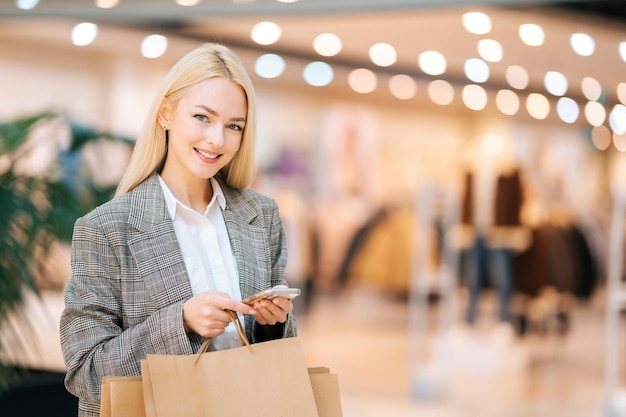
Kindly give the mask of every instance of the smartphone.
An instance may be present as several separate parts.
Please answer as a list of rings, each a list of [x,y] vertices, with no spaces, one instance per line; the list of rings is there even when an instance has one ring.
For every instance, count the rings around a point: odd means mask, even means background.
[[[281,296],[287,298],[292,299],[301,294],[301,290],[297,288],[272,288],[257,293],[241,301],[247,304],[252,304],[257,301],[261,299],[270,299]]]

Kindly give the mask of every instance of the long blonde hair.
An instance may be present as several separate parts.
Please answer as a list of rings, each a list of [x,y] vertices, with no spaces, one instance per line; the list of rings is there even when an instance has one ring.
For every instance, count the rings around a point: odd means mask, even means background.
[[[155,96],[137,140],[128,166],[118,186],[115,196],[128,193],[161,167],[167,154],[166,132],[158,123],[159,111],[165,100],[174,107],[191,86],[208,78],[219,77],[229,79],[242,87],[247,97],[247,115],[240,148],[234,157],[218,174],[230,187],[241,188],[248,186],[253,179],[254,169],[255,128],[256,122],[255,93],[250,79],[239,59],[232,51],[222,45],[211,43],[206,43],[188,53],[175,64],[163,80]]]

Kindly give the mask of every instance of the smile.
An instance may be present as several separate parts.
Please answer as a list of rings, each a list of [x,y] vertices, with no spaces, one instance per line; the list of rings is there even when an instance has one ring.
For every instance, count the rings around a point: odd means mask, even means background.
[[[205,160],[209,162],[214,161],[221,156],[220,154],[216,153],[209,153],[201,150],[197,148],[194,148],[194,150],[201,158],[201,159]]]

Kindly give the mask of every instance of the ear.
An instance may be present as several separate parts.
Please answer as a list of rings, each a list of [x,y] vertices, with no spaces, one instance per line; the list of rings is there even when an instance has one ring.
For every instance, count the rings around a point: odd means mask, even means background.
[[[170,124],[170,110],[171,112],[170,106],[167,100],[165,99],[164,99],[159,109],[158,114],[158,121],[159,125],[165,128],[166,127]]]

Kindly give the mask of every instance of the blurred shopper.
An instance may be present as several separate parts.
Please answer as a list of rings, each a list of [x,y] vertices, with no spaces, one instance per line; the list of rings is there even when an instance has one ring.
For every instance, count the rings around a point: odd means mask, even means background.
[[[79,397],[79,417],[99,416],[100,384],[103,376],[140,375],[140,361],[150,354],[191,354],[197,351],[205,338],[212,338],[211,349],[226,349],[242,345],[226,310],[236,311],[243,320],[247,337],[252,343],[296,335],[292,301],[286,298],[260,301],[251,306],[238,301],[258,291],[286,283],[283,278],[287,255],[283,224],[275,201],[247,187],[253,176],[255,113],[254,91],[249,78],[238,59],[232,52],[220,45],[204,44],[183,57],[166,76],[156,95],[115,198],[77,221],[74,230],[71,259],[72,275],[65,294],[65,306],[60,325],[62,349],[67,367],[66,385],[69,391]]]

